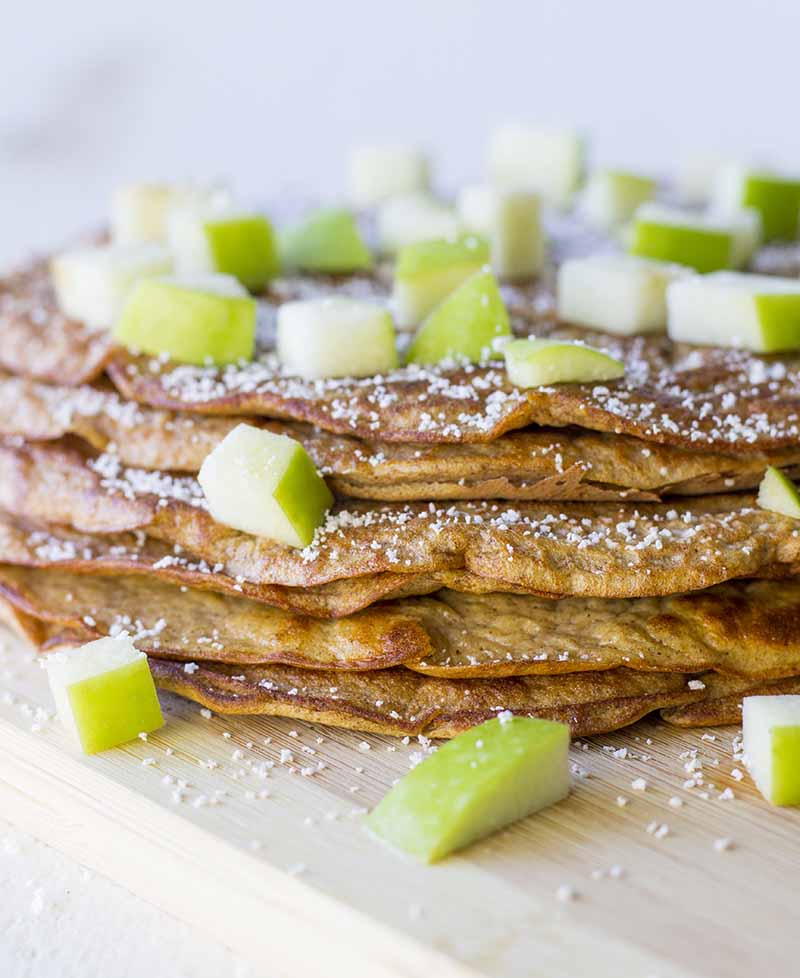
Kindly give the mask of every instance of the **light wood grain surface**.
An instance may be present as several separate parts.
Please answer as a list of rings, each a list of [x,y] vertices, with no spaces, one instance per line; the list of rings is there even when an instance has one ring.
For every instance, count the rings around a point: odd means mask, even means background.
[[[249,958],[263,976],[369,975],[378,978],[489,975],[493,978],[700,978],[748,978],[759,973],[776,978],[795,974],[800,942],[796,926],[796,879],[800,863],[798,811],[770,809],[746,777],[739,782],[730,772],[743,767],[732,755],[733,728],[682,733],[651,720],[572,749],[579,776],[568,800],[435,867],[420,867],[371,840],[360,826],[362,815],[406,769],[420,744],[265,718],[204,717],[195,705],[165,696],[168,726],[149,738],[88,760],[73,753],[56,723],[41,714],[51,708],[44,675],[30,649],[6,636],[0,661],[0,803],[5,816],[174,915],[198,925]],[[703,774],[703,784],[685,788],[693,769]],[[557,898],[565,886],[573,889],[574,899]],[[644,791],[631,786],[643,777]]]

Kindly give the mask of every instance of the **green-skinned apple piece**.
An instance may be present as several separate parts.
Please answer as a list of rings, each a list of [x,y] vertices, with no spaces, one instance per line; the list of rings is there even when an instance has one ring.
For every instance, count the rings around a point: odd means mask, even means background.
[[[408,146],[373,145],[355,147],[350,154],[348,164],[349,195],[351,204],[359,210],[373,207],[395,196],[428,191],[430,183],[430,169],[427,155],[416,147]]]
[[[490,137],[488,168],[493,183],[499,186],[536,191],[548,202],[558,207],[567,207],[582,180],[585,167],[585,141],[580,134],[572,130],[557,130],[515,124],[498,127]]]
[[[800,280],[732,272],[719,272],[685,279],[670,285],[667,295],[669,336],[675,341],[747,349],[760,354],[800,349]]]
[[[166,243],[168,239],[168,219],[172,209],[188,207],[195,209],[218,209],[230,206],[230,194],[223,186],[202,186],[180,183],[133,183],[119,187],[113,196],[111,207],[111,232],[113,242],[117,244],[135,244],[152,241]]]
[[[376,218],[376,228],[379,250],[384,255],[395,255],[406,246],[422,241],[457,236],[461,229],[459,218],[452,208],[428,194],[414,193],[390,198],[378,207]]]
[[[386,373],[398,366],[398,360],[395,329],[389,311],[375,303],[342,297],[327,297],[322,299],[288,302],[279,307],[277,319],[277,353],[279,361],[287,373],[306,379],[348,377],[363,377]]]
[[[515,386],[523,388],[545,386],[557,383],[583,383],[609,381],[622,378],[625,368],[622,362],[598,350],[583,344],[544,339],[521,339],[510,342],[503,347],[509,379]]]
[[[427,863],[435,862],[518,820],[564,799],[571,788],[568,755],[570,733],[567,725],[546,720],[501,715],[456,736],[402,777],[365,820],[368,830],[386,843]]]
[[[463,283],[432,311],[417,330],[407,351],[406,362],[424,365],[432,365],[451,358],[478,363],[491,357],[498,339],[512,335],[509,320],[496,279],[490,270],[482,270]]]
[[[412,328],[420,323],[440,302],[463,282],[490,262],[490,251],[488,241],[471,233],[457,238],[430,240],[409,245],[400,251],[396,265],[392,297],[396,324],[403,329]]]
[[[638,174],[621,170],[603,169],[591,173],[581,196],[580,210],[587,223],[599,230],[609,232],[630,220],[640,205],[652,199],[656,192],[657,184],[654,179]]]
[[[753,208],[760,213],[764,240],[796,240],[800,229],[800,178],[795,178],[764,170],[752,169],[732,163],[722,168],[717,177],[711,203],[712,209],[722,214],[735,213],[743,208]]]
[[[533,277],[541,272],[545,257],[545,241],[540,218],[540,202],[538,194],[530,191],[497,188],[487,185],[473,185],[463,189],[459,195],[458,208],[464,228],[485,237],[490,245],[490,257],[492,268],[499,277],[512,280]]]
[[[285,269],[334,274],[354,272],[371,268],[373,263],[371,254],[365,243],[353,214],[345,209],[324,209],[311,214],[300,224],[282,232],[280,236],[280,247],[281,263]]]
[[[557,286],[557,304],[559,319],[566,322],[621,335],[633,335],[665,331],[667,323],[666,291],[669,283],[693,274],[681,266],[624,255],[600,255],[566,260],[559,268]]]
[[[178,362],[197,365],[224,365],[253,358],[256,322],[256,303],[236,279],[226,275],[209,275],[195,278],[150,279],[139,283],[126,303],[114,331],[115,340],[130,349],[156,356],[165,355]]]
[[[751,696],[743,698],[743,748],[749,771],[763,797],[772,804],[778,806],[800,805],[800,695],[776,695],[772,696]]]
[[[771,466],[767,468],[759,487],[757,501],[762,508],[791,518],[800,519],[800,493],[795,485],[780,469]]]
[[[84,752],[91,754],[111,748],[134,739],[141,733],[149,733],[163,726],[164,721],[146,656],[135,648],[130,638],[102,638],[72,650],[49,654],[45,660],[49,682],[61,722]]]
[[[140,280],[155,276],[169,275],[173,270],[173,260],[166,248],[156,242],[131,245],[108,245],[91,248],[82,248],[62,253],[53,258],[50,264],[51,277],[60,311],[68,317],[84,323],[92,329],[106,329],[111,327],[117,319],[129,294]]]
[[[323,522],[334,498],[301,444],[293,439],[242,423],[232,430],[204,460],[198,476],[212,516],[217,522],[249,534],[270,539],[294,548],[303,548],[312,542],[315,531]]]

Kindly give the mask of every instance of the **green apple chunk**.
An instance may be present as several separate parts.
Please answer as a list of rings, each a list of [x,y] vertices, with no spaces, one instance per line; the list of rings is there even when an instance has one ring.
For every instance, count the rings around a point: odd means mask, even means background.
[[[366,818],[366,826],[375,836],[424,862],[432,863],[518,820],[562,800],[569,792],[571,783],[568,755],[570,733],[568,725],[546,720],[502,714],[451,739],[403,777]]]
[[[761,353],[769,353],[800,348],[800,281],[776,276],[762,276],[731,272],[719,272],[710,275],[687,278],[670,286],[668,290],[668,333],[673,340],[690,343],[742,348]]]
[[[350,200],[353,206],[359,209],[371,208],[394,196],[428,191],[430,183],[429,162],[425,153],[414,147],[402,146],[361,146],[353,149],[350,154],[348,171]]]
[[[625,368],[622,362],[598,350],[580,343],[541,339],[520,339],[509,343],[503,348],[509,380],[516,386],[523,388],[545,386],[556,383],[585,383],[616,380],[623,377]]]
[[[394,197],[381,204],[376,215],[376,229],[379,249],[382,254],[395,255],[406,246],[431,239],[456,237],[461,229],[460,221],[453,209],[428,194],[416,193]]]
[[[778,468],[771,466],[768,467],[760,484],[757,499],[758,503],[763,509],[779,513],[791,518],[800,519],[800,493],[794,483]]]
[[[537,191],[547,202],[559,207],[567,207],[583,178],[585,163],[585,142],[580,134],[572,130],[552,130],[523,125],[506,125],[496,129],[490,138],[488,167],[492,181],[500,186]]]
[[[256,305],[236,279],[222,274],[195,278],[151,279],[139,283],[125,305],[114,331],[114,338],[126,347],[155,356],[164,355],[178,362],[197,365],[223,365],[252,359],[255,345]]]
[[[583,192],[581,203],[581,213],[588,224],[600,230],[608,232],[630,220],[639,206],[654,197],[658,185],[654,179],[630,172],[610,169],[603,169],[591,173]]]
[[[458,209],[464,228],[486,238],[490,244],[490,257],[492,268],[499,277],[509,279],[531,278],[541,272],[545,256],[545,242],[541,225],[539,196],[531,191],[506,190],[485,185],[475,185],[464,188],[459,196]]]
[[[134,244],[151,241],[166,243],[168,236],[168,216],[173,209],[186,207],[218,209],[229,205],[229,193],[224,187],[201,187],[187,184],[149,183],[135,183],[121,186],[113,195],[111,209],[111,226],[112,240],[118,244]]]
[[[409,245],[401,250],[396,265],[392,297],[396,322],[400,328],[407,329],[416,326],[448,295],[463,282],[484,267],[490,260],[489,244],[483,239],[474,235],[465,235],[457,238],[430,240]]]
[[[475,274],[461,285],[430,313],[414,335],[406,356],[407,363],[430,365],[452,358],[478,363],[490,358],[498,338],[511,336],[509,318],[494,275],[487,269]]]
[[[129,294],[138,281],[151,277],[167,275],[173,271],[173,261],[167,249],[159,243],[130,245],[109,245],[91,248],[84,248],[61,253],[52,260],[50,266],[51,278],[60,310],[68,317],[82,322],[92,329],[110,328],[118,317]]]
[[[777,806],[800,805],[800,695],[776,695],[772,696],[751,696],[743,698],[743,746],[748,768],[759,790],[768,802]]]
[[[395,329],[389,311],[374,303],[342,297],[327,297],[322,299],[290,302],[280,306],[277,318],[277,355],[286,372],[306,379],[370,376],[387,372],[397,367],[398,361]]]
[[[280,237],[281,262],[284,268],[331,274],[353,272],[372,268],[372,257],[365,243],[352,213],[345,209],[324,209],[316,212],[308,217],[300,224],[283,232]]]
[[[669,283],[691,274],[682,266],[622,255],[569,259],[559,267],[557,287],[557,304],[559,318],[563,321],[621,335],[632,335],[664,331],[667,323],[666,291]]]
[[[800,216],[800,179],[794,178],[763,170],[754,170],[732,164],[722,168],[716,179],[711,208],[723,214],[735,213],[743,208],[752,208],[758,211],[761,217],[764,240],[795,240],[798,236]]]
[[[243,423],[234,428],[204,460],[198,476],[212,516],[217,522],[249,534],[270,539],[294,548],[302,548],[311,544],[316,529],[322,524],[333,501],[330,491],[301,444],[288,436],[280,435]]]
[[[50,687],[55,701],[60,721],[85,753],[91,754],[111,748],[134,739],[141,733],[149,733],[163,726],[164,721],[146,656],[135,648],[130,638],[101,638],[74,650],[52,653],[45,658]]]

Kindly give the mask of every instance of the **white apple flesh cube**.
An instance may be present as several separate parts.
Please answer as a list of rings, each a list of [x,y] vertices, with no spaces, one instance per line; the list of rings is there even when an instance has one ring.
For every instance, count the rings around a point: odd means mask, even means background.
[[[439,238],[453,237],[459,233],[460,225],[459,219],[453,209],[427,194],[415,193],[394,197],[386,201],[379,207],[376,217],[376,227],[379,249],[382,254],[393,255],[408,245],[421,241]]]
[[[49,654],[44,661],[60,721],[84,753],[95,753],[132,740],[140,733],[149,733],[161,727],[164,722],[146,656],[137,650],[129,638],[102,638],[75,649]]]
[[[240,424],[230,432],[204,460],[198,476],[212,516],[217,522],[241,531],[276,541],[290,547],[303,548],[312,542],[315,531],[323,522],[333,500],[331,493],[301,444],[293,439],[246,424]]]
[[[184,184],[154,183],[134,183],[120,187],[113,196],[111,210],[111,230],[113,243],[124,244],[133,244],[153,241],[166,243],[168,216],[173,208],[188,206],[197,208],[227,206],[229,199],[228,192],[222,187],[205,188]]]
[[[727,163],[719,153],[697,150],[687,154],[681,161],[677,169],[675,180],[675,193],[680,202],[688,206],[702,206],[707,204],[711,199],[719,173]]]
[[[718,272],[676,282],[669,287],[667,296],[668,312],[668,331],[672,340],[689,343],[742,348],[761,353],[767,353],[800,348],[800,280],[732,272]]]
[[[616,170],[604,169],[591,173],[582,195],[581,212],[587,223],[599,230],[610,231],[629,220],[641,204],[651,199],[655,194],[657,185],[655,180],[638,174]]]
[[[540,216],[540,200],[537,193],[521,190],[507,190],[486,185],[475,185],[464,188],[459,196],[458,211],[464,228],[483,236],[489,241],[492,268],[500,278],[517,279],[532,277],[541,272],[545,256],[545,245]]]
[[[428,190],[430,181],[428,157],[417,148],[398,146],[363,146],[352,149],[349,160],[349,188],[351,203],[359,209],[372,207],[394,196]]]
[[[570,130],[551,130],[521,125],[506,125],[495,130],[490,139],[488,164],[491,180],[499,186],[532,190],[540,194],[548,202],[558,207],[566,207],[583,179],[585,153],[584,140],[577,132]]]
[[[567,260],[559,268],[557,290],[558,317],[563,321],[621,335],[632,335],[664,331],[667,323],[666,291],[669,283],[688,274],[687,270],[679,266],[627,256],[595,256]]]
[[[773,805],[800,805],[800,695],[777,695],[773,696],[750,696],[743,699],[743,747],[749,771],[763,797]]]
[[[82,322],[92,329],[109,329],[118,317],[129,294],[136,283],[143,279],[171,274],[173,267],[173,261],[169,252],[162,244],[151,243],[132,245],[107,245],[64,252],[53,259],[50,266],[52,280],[59,308],[68,317]]]
[[[329,297],[320,299],[289,302],[280,306],[277,318],[277,356],[285,371],[305,379],[370,376],[390,371],[398,365],[395,329],[389,312],[375,303],[342,297]]]
[[[769,170],[756,169],[730,164],[721,169],[717,177],[711,203],[712,209],[722,214],[736,213],[743,209],[752,208],[760,214],[764,240],[796,240],[800,231],[800,177],[783,175]]]

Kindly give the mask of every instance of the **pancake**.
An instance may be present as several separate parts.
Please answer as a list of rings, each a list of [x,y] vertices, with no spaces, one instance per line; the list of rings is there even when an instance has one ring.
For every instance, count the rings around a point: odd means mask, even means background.
[[[741,678],[709,674],[702,677],[705,687],[703,698],[695,702],[665,709],[662,713],[663,719],[676,726],[687,727],[726,725],[741,725],[742,717],[741,713],[743,697],[759,695],[800,695],[800,677],[790,677],[774,680],[749,680]]]

